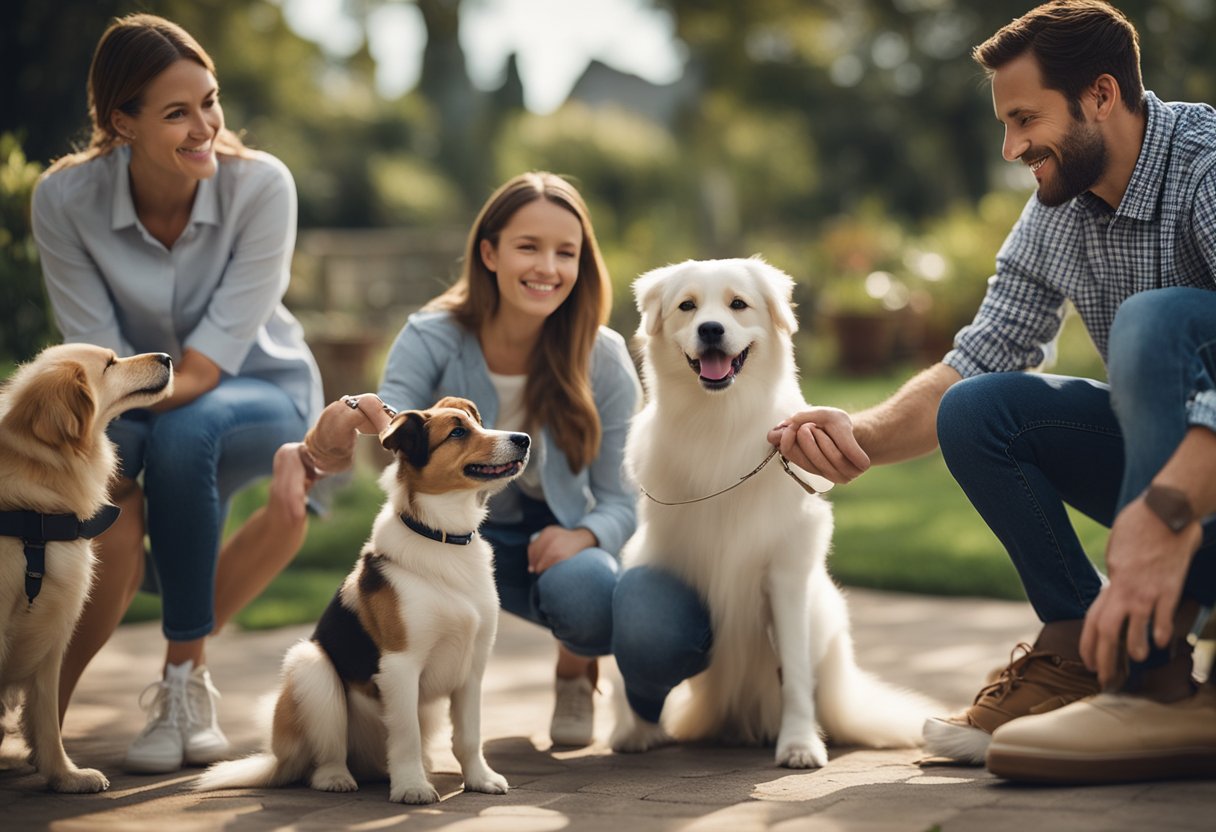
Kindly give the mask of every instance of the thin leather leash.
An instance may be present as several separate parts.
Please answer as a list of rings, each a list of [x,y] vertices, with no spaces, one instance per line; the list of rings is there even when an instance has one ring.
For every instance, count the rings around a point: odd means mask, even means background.
[[[723,489],[699,498],[679,501],[666,501],[659,499],[648,492],[639,483],[639,489],[644,496],[656,503],[667,506],[675,506],[691,504],[708,500],[726,493],[738,487],[761,471],[778,453],[778,449],[775,445],[763,460],[751,471],[743,476],[735,483]],[[808,494],[815,495],[822,493],[812,487],[791,470],[787,458],[781,455],[780,460],[785,473],[789,476]]]

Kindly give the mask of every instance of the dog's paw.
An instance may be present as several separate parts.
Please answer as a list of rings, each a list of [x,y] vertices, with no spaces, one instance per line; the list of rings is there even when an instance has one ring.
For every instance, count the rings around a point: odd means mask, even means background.
[[[797,769],[818,768],[825,766],[828,761],[827,749],[822,739],[816,735],[807,740],[798,740],[779,743],[775,756],[778,766]]]
[[[358,790],[357,782],[345,766],[325,766],[317,769],[310,779],[310,787],[315,790],[330,792],[352,792]]]
[[[641,719],[633,718],[632,725],[628,722],[618,725],[614,731],[610,741],[613,751],[620,753],[636,753],[643,752],[672,743],[673,739],[659,724],[647,722]]]
[[[92,769],[74,769],[47,779],[50,790],[61,793],[96,793],[108,789],[110,784],[108,778],[98,770]]]
[[[509,789],[509,784],[505,777],[487,767],[483,772],[466,777],[464,787],[466,791],[490,794],[506,794]]]
[[[436,789],[426,780],[416,783],[391,784],[390,793],[390,801],[394,802],[419,805],[439,802],[439,795]]]

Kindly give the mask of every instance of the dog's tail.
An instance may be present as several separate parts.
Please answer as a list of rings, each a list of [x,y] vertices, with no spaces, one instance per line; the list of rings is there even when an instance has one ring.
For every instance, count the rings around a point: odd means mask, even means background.
[[[269,752],[256,754],[240,759],[216,763],[208,768],[192,786],[194,791],[208,791],[230,788],[262,788],[281,787],[302,778],[305,772],[303,766],[292,766]]]
[[[924,695],[889,684],[859,667],[855,661],[851,636],[844,631],[833,639],[818,671],[817,713],[821,724],[835,745],[861,745],[877,748],[914,747],[922,744],[922,728],[927,717],[940,712],[940,706]]]

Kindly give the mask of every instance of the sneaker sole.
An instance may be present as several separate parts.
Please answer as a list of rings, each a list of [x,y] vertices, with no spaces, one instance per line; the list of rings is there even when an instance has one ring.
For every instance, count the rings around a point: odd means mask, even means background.
[[[948,758],[959,762],[977,766],[985,765],[985,756],[991,741],[991,734],[976,728],[958,725],[938,718],[930,718],[925,721],[922,731],[926,749],[931,755]]]
[[[988,771],[1002,778],[1021,782],[1059,784],[1093,784],[1203,778],[1216,777],[1216,748],[1172,749],[1137,753],[1103,754],[1064,753],[1058,750],[1003,746],[998,742],[989,746],[986,763]]]

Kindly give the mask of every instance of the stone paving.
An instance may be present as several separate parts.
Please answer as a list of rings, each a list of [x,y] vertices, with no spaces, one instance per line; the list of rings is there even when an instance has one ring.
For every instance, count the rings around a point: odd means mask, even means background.
[[[447,752],[435,755],[441,772],[434,779],[444,799],[435,806],[414,809],[387,802],[387,783],[365,783],[355,794],[324,794],[302,787],[195,794],[188,789],[198,770],[160,776],[128,776],[119,770],[125,746],[143,723],[135,701],[141,689],[158,675],[162,648],[157,625],[124,626],[86,673],[64,726],[67,749],[78,764],[101,768],[113,781],[109,792],[85,796],[50,794],[19,756],[20,741],[8,736],[0,755],[0,807],[0,830],[183,832],[286,830],[505,832],[686,830],[690,832],[877,830],[1020,832],[1057,830],[1216,830],[1216,783],[1203,781],[1082,788],[1021,787],[1001,782],[978,768],[920,764],[921,752],[833,748],[829,765],[819,771],[789,771],[774,766],[771,749],[703,745],[672,747],[641,755],[614,755],[602,744],[610,729],[610,702],[597,698],[597,745],[577,751],[550,751],[547,735],[554,650],[547,636],[536,628],[505,615],[484,688],[483,719],[487,758],[512,784],[505,797],[462,793],[454,759]],[[967,704],[986,672],[1004,663],[1013,644],[1032,637],[1038,628],[1026,604],[929,597],[852,590],[849,595],[860,664],[888,679],[929,693],[951,709]],[[297,627],[261,633],[226,632],[210,646],[210,667],[222,694],[221,722],[240,752],[259,746],[259,714],[275,685],[281,653],[311,628]]]

